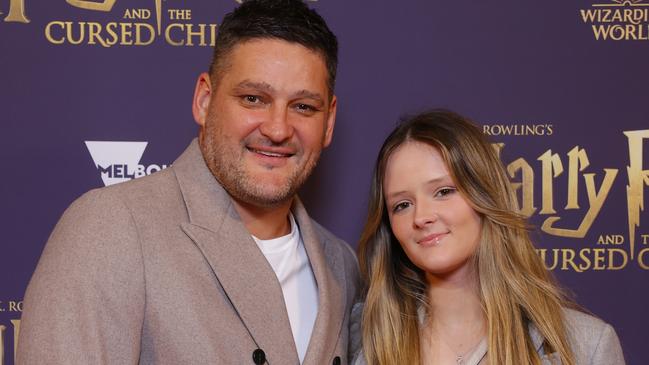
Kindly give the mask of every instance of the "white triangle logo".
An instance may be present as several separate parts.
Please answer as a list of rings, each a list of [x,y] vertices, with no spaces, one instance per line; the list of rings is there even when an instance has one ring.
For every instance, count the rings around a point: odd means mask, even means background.
[[[105,186],[111,185],[130,180],[133,178],[148,142],[132,142],[110,141],[85,141],[86,146],[97,168],[100,172],[102,180]]]

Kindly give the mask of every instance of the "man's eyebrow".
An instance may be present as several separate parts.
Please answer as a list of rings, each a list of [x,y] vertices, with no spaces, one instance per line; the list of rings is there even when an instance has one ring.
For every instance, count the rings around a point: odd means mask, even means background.
[[[273,87],[269,84],[265,82],[256,82],[249,80],[245,80],[236,85],[237,90],[238,89],[253,89],[263,91],[270,93],[274,91]]]
[[[275,90],[271,85],[265,82],[257,82],[249,80],[244,80],[235,86],[236,89],[249,89],[262,91],[270,94],[274,92]],[[304,89],[296,92],[291,96],[294,98],[305,98],[314,100],[318,102],[323,102],[325,100],[321,94]]]
[[[325,100],[324,99],[321,94],[304,89],[299,91],[294,94],[294,97],[298,98],[302,98],[313,99],[313,100],[322,102]]]

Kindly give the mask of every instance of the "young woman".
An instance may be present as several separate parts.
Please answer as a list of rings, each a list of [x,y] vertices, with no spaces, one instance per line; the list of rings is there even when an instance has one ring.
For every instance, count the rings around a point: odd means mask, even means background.
[[[517,211],[516,199],[504,169],[493,148],[477,126],[450,111],[436,110],[406,120],[387,138],[379,154],[372,183],[368,219],[359,245],[359,260],[367,291],[364,305],[357,305],[352,316],[359,324],[352,326],[352,344],[362,342],[362,351],[356,353],[354,364],[383,365],[411,364],[492,365],[559,364],[569,365],[592,364],[625,364],[619,341],[611,326],[591,316],[572,309],[544,267],[529,238],[526,220]]]

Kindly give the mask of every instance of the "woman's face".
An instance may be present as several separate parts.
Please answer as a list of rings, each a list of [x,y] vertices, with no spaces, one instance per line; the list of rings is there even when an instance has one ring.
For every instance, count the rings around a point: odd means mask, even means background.
[[[429,145],[419,142],[407,142],[393,152],[388,160],[384,182],[384,192],[392,230],[408,257],[417,267],[434,276],[444,277],[460,271],[464,272],[469,267],[468,263],[479,243],[481,231],[481,218],[468,203],[464,196],[457,190],[439,150]]]

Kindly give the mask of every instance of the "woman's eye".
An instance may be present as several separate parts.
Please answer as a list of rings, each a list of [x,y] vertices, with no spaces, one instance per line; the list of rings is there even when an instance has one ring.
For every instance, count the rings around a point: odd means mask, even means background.
[[[408,208],[410,205],[410,203],[408,202],[401,202],[397,204],[393,207],[393,212],[395,212],[395,213],[403,210],[404,209]]]
[[[455,188],[447,187],[439,189],[436,193],[436,196],[441,197],[445,197],[455,192],[456,190]]]

